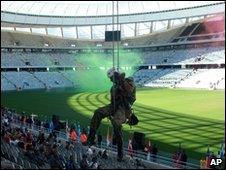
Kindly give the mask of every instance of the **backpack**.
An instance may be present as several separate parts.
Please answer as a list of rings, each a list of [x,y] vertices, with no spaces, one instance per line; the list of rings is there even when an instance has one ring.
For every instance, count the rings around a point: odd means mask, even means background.
[[[137,125],[139,121],[137,117],[134,113],[132,113],[128,122],[128,123],[130,126]]]
[[[130,105],[134,105],[133,104],[136,100],[136,87],[134,81],[135,80],[131,77],[127,77],[129,78],[125,78],[125,81],[124,85],[126,92],[126,96],[125,94],[126,99],[129,103]]]
[[[125,96],[127,101],[130,105],[131,107],[136,100],[136,87],[134,81],[135,80],[131,77],[127,77],[129,78],[125,78],[124,89],[125,87],[126,94]],[[137,125],[139,121],[136,115],[134,113],[132,108],[132,115],[131,113],[130,118],[128,122],[128,123],[130,126],[135,125]]]

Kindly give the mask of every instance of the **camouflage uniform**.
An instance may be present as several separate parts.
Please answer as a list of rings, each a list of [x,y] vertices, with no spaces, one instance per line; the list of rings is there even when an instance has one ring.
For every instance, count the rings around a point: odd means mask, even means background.
[[[111,88],[111,104],[99,108],[94,111],[94,114],[91,120],[89,137],[88,138],[89,143],[92,144],[95,138],[96,130],[98,129],[102,119],[107,118],[105,117],[110,117],[111,122],[113,126],[113,132],[114,130],[113,136],[116,140],[116,142],[118,150],[118,158],[122,160],[123,154],[123,145],[122,128],[122,124],[126,122],[127,118],[128,119],[131,112],[130,108],[126,105],[122,96],[124,92],[122,88],[120,86],[116,86]]]

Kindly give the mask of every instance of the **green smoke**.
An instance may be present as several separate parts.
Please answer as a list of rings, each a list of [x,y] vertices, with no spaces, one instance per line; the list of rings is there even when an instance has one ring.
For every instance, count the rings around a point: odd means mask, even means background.
[[[75,73],[75,77],[74,81],[78,84],[80,89],[85,91],[89,91],[96,92],[105,91],[109,90],[112,85],[112,83],[108,77],[107,76],[107,70],[113,67],[113,50],[108,53],[94,52],[90,50],[89,50],[84,53],[80,53],[75,56],[75,58],[80,67],[76,69]],[[120,72],[124,72],[126,73],[126,77],[131,76],[132,76],[135,71],[136,67],[142,63],[141,57],[136,52],[126,51],[121,48],[119,50],[119,68]],[[117,67],[117,56],[118,52],[116,50],[115,52],[115,67]]]

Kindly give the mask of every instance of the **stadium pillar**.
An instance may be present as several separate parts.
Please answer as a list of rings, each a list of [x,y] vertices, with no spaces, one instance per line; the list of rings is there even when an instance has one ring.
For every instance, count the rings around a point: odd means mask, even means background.
[[[93,27],[91,25],[91,39],[93,39]]]
[[[134,37],[135,36],[137,36],[137,23],[135,23]]]
[[[170,29],[171,27],[171,20],[168,20],[167,27],[167,29]]]
[[[61,32],[62,37],[64,37],[63,32],[63,28],[61,27],[60,26]]]
[[[78,27],[76,25],[76,35],[77,37],[76,38],[78,39]]]
[[[45,26],[46,35],[48,35],[48,31],[46,27]]]
[[[187,17],[185,23],[189,23],[189,17]]]
[[[150,29],[150,33],[154,32],[153,31],[153,21],[151,21]]]

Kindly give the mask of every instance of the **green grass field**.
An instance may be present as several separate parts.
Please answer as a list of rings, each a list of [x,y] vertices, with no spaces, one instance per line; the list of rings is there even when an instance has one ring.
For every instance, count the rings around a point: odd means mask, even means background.
[[[145,133],[147,139],[150,139],[152,143],[156,143],[160,150],[166,152],[171,152],[178,148],[179,142],[183,148],[185,148],[189,158],[199,159],[205,155],[207,146],[209,145],[211,151],[217,152],[224,137],[224,91],[193,90],[173,89],[154,89],[146,88],[137,90],[137,100],[134,107],[136,114],[140,120],[139,124],[131,129],[128,125],[124,125],[123,129],[123,133],[126,141],[130,137],[131,137],[134,131],[137,131]],[[39,115],[42,119],[49,118],[53,114],[60,115],[61,120],[67,120],[70,122],[78,122],[85,127],[89,124],[92,115],[94,110],[99,107],[109,103],[109,96],[108,92],[96,93],[81,92],[74,90],[54,90],[48,91],[38,90],[36,91],[7,92],[1,93],[1,98],[2,104],[11,108],[14,108],[18,111],[25,111],[29,114],[33,113]],[[107,135],[107,128],[110,123],[105,118],[100,128],[103,135]]]

